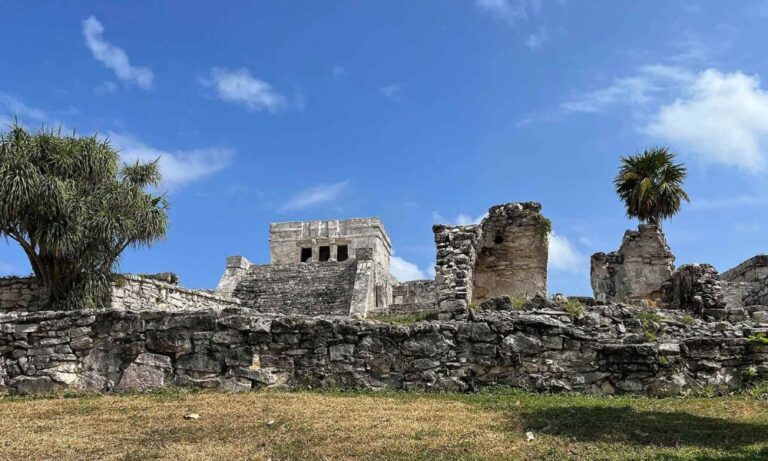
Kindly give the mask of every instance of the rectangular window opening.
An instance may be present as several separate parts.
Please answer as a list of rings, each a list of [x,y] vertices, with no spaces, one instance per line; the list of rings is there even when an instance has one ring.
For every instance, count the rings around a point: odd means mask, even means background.
[[[306,262],[311,261],[312,257],[312,248],[301,248],[301,254],[300,258],[301,262]]]
[[[330,259],[330,246],[322,246],[320,247],[319,248],[319,261],[322,262],[329,261]]]
[[[349,258],[348,251],[348,246],[346,245],[339,245],[337,249],[337,260],[341,262],[341,261],[345,261]]]

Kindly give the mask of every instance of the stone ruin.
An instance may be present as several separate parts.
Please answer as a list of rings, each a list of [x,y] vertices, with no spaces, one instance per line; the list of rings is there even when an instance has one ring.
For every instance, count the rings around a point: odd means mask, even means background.
[[[465,309],[472,303],[479,303],[491,298],[502,296],[517,298],[531,298],[537,293],[547,294],[547,274],[549,221],[540,214],[541,205],[535,202],[506,204],[492,207],[480,224],[464,226],[433,225],[437,248],[436,279],[439,309],[448,312]]]
[[[674,269],[674,258],[660,230],[650,225],[628,231],[618,252],[593,255],[591,272],[595,298],[546,297],[549,223],[536,202],[494,205],[480,224],[465,226],[435,225],[436,279],[400,282],[390,274],[391,242],[378,218],[282,223],[270,225],[270,264],[254,264],[241,256],[231,256],[216,291],[183,289],[174,274],[122,275],[115,279],[109,306],[97,311],[77,310],[62,312],[42,311],[34,279],[14,277],[0,279],[0,389],[25,395],[66,389],[97,391],[142,391],[171,386],[191,386],[235,391],[274,386],[469,391],[492,385],[508,385],[536,391],[574,391],[603,394],[628,393],[675,395],[708,386],[719,392],[733,391],[749,379],[768,379],[768,351],[749,338],[768,334],[768,256],[757,256],[722,274],[707,264],[687,264]],[[429,319],[408,325],[372,320],[392,315],[417,313]]]
[[[628,303],[657,302],[661,296],[661,285],[672,276],[675,259],[660,228],[654,225],[641,224],[637,231],[628,230],[624,235],[620,250],[608,253],[597,253],[591,256],[590,276],[595,298],[602,302],[624,302]]]

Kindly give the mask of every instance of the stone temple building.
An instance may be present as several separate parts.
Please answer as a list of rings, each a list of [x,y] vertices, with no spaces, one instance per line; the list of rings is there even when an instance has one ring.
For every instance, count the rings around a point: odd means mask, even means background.
[[[491,207],[486,218],[479,224],[461,226],[435,225],[433,229],[436,244],[435,279],[400,282],[390,272],[392,244],[382,222],[376,217],[336,220],[283,222],[270,224],[270,264],[253,264],[242,256],[228,257],[226,270],[217,287],[217,294],[235,297],[250,308],[265,312],[291,312],[316,315],[322,314],[367,316],[372,313],[397,314],[466,308],[472,302],[479,303],[494,297],[529,298],[538,293],[546,294],[549,221],[540,214],[541,205],[533,202],[507,204]]]

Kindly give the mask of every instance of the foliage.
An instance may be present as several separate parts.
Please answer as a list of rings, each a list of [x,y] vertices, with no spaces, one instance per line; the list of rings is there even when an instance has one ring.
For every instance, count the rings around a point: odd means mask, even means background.
[[[643,331],[644,340],[647,342],[655,342],[658,338],[658,334],[661,330],[661,323],[663,319],[662,316],[654,312],[646,311],[641,311],[638,315]]]
[[[536,222],[538,226],[540,234],[543,239],[548,239],[552,231],[552,225],[551,220],[540,214],[535,215]]]
[[[760,332],[750,336],[749,335],[748,340],[750,345],[754,350],[758,351],[765,347],[768,343],[768,334]]]
[[[524,308],[528,301],[526,298],[518,297],[511,299],[511,303],[512,309],[520,311],[525,309]]]
[[[578,300],[574,299],[569,299],[560,305],[561,309],[570,315],[574,317],[580,317],[584,313],[585,307],[583,303]]]
[[[669,218],[679,211],[682,200],[691,201],[682,187],[683,181],[686,175],[686,168],[681,164],[674,164],[675,155],[664,148],[654,148],[639,154],[622,157],[619,172],[614,181],[616,192],[625,204],[628,218],[636,217],[642,222],[659,225],[663,219]]]
[[[691,315],[687,314],[683,316],[682,317],[680,320],[682,323],[689,326],[694,324],[695,322],[695,320]]]
[[[119,166],[119,153],[106,141],[94,136],[65,136],[59,131],[42,128],[33,134],[16,123],[7,132],[0,134],[0,235],[17,242],[28,257],[35,276],[46,291],[50,308],[57,309],[100,307],[108,293],[112,270],[125,248],[149,245],[165,235],[167,223],[167,203],[164,197],[151,194],[144,189],[160,182],[158,161]]]

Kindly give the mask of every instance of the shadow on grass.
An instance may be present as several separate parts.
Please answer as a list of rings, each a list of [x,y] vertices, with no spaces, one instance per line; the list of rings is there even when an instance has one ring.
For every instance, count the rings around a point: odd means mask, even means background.
[[[761,442],[767,445],[758,452],[768,457],[768,424],[736,422],[714,417],[698,416],[683,412],[638,411],[630,407],[575,406],[540,409],[521,413],[520,418],[524,425],[534,431],[541,431],[552,435],[570,437],[582,442],[602,442],[611,443],[620,442],[645,446],[651,445],[662,448],[680,448],[685,447],[707,449],[734,450]]]

